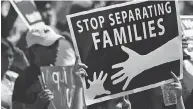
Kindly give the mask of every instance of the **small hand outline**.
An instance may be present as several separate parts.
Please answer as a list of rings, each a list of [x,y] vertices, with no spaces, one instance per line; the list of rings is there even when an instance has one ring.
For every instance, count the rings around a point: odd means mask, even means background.
[[[85,89],[85,93],[88,95],[84,98],[86,99],[93,100],[96,96],[104,94],[110,94],[112,93],[108,90],[105,90],[104,87],[104,83],[108,75],[107,72],[103,77],[103,73],[105,72],[101,71],[98,78],[97,79],[96,72],[94,72],[93,77],[93,81],[89,80],[88,81],[89,85],[90,83],[90,87],[87,89]]]

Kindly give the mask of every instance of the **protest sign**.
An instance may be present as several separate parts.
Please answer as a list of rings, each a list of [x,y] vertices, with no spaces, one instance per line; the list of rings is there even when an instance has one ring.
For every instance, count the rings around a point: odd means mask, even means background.
[[[48,108],[49,109],[71,109],[72,102],[74,95],[74,81],[72,73],[72,67],[67,67],[53,66],[50,66],[46,67],[41,67],[41,77],[40,81],[42,84],[44,86],[49,89],[50,89],[54,96],[54,98]]]
[[[184,35],[187,37],[192,37],[193,35],[193,15],[181,15],[180,17],[182,22],[182,26],[184,31]]]
[[[34,25],[42,25],[42,23],[44,24],[42,20],[42,18],[38,10],[37,9],[33,0],[10,0],[11,3],[14,8],[18,14],[22,19],[28,28],[29,28]]]
[[[182,79],[182,67],[181,63],[182,61],[181,34],[178,12],[175,1],[142,1],[144,2],[134,1],[110,6],[72,14],[67,16],[67,18],[75,49],[77,54],[80,55],[81,61],[88,66],[87,72],[89,76],[85,79],[86,81],[85,94],[86,104],[89,105],[100,102],[138,92],[159,86],[170,82],[173,80],[169,72],[173,72]]]

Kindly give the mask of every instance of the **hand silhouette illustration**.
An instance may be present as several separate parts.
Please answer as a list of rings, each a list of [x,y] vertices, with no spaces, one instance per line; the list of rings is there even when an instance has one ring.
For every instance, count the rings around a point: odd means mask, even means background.
[[[134,51],[124,46],[121,46],[121,49],[129,55],[129,58],[124,62],[116,64],[112,66],[113,70],[115,68],[123,67],[123,70],[122,70],[115,74],[111,76],[112,81],[114,78],[115,80],[114,79],[113,84],[116,84],[123,81],[123,80],[127,78],[127,79],[122,89],[123,90],[125,90],[127,87],[132,78],[136,76],[139,73],[137,72],[141,72],[143,69],[140,67],[139,66],[137,63],[139,63],[138,61],[135,60],[137,59],[141,61],[139,62],[141,63],[143,63],[142,59],[143,60],[142,56],[137,53]],[[122,77],[119,77],[120,76]],[[117,78],[118,77],[120,78]],[[116,78],[118,79],[115,79]]]
[[[111,76],[111,78],[113,81],[113,84],[116,84],[121,82],[125,80],[126,78],[126,81],[122,89],[123,90],[125,90],[133,78],[141,73],[145,70],[149,69],[153,67],[158,66],[165,63],[175,61],[180,59],[181,57],[181,53],[180,55],[181,50],[180,48],[181,42],[179,38],[177,37],[176,37],[169,41],[165,44],[146,55],[141,55],[130,49],[124,46],[121,46],[121,48],[124,52],[128,54],[129,58],[126,61],[113,65],[112,68],[118,68],[122,67],[123,69],[117,73]],[[114,80],[112,79],[116,79]]]
[[[91,86],[87,89],[85,89],[85,93],[88,95],[84,98],[87,100],[92,100],[98,95],[107,94],[111,94],[111,92],[107,90],[105,90],[103,85],[108,75],[107,72],[103,77],[103,71],[101,71],[98,78],[96,76],[96,72],[94,72],[93,77],[93,81],[88,80],[88,82],[90,85]]]

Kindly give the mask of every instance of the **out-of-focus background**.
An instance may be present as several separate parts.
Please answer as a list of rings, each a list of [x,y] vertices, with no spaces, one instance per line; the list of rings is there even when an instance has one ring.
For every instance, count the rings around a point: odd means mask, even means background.
[[[118,3],[125,2],[123,1],[91,1],[87,0],[87,1],[41,1],[37,1],[35,2],[37,6],[38,10],[43,11],[43,13],[50,21],[50,25],[57,28],[57,30],[62,31],[68,31],[68,27],[66,19],[66,15],[77,12],[89,10],[95,8],[102,7]],[[27,28],[21,19],[14,10],[12,6],[9,1],[2,1],[1,6],[1,10],[2,10],[1,14],[2,20],[2,26],[1,24],[2,33],[1,37],[8,38],[13,44],[17,45],[22,48],[23,48],[20,41],[21,39],[22,34],[26,32]],[[179,1],[179,7],[181,16],[182,15],[193,15],[193,1]]]
[[[68,31],[68,25],[66,19],[66,15],[78,12],[83,11],[89,10],[95,8],[102,7],[118,3],[125,2],[123,1],[92,1],[87,0],[87,1],[41,1],[37,1],[35,2],[39,11],[41,11],[44,16],[49,20],[49,25],[50,25],[55,28],[59,31],[61,32],[66,31]],[[7,1],[2,1],[1,6],[1,10],[2,10],[1,14],[2,20],[2,26],[1,24],[2,33],[1,37],[6,38],[8,38],[13,44],[18,46],[23,49],[26,47],[22,44],[25,43],[21,41],[22,37],[22,36],[27,30],[27,28],[21,19],[14,10],[12,6],[9,1],[5,0]],[[179,6],[180,14],[183,15],[193,15],[193,1],[179,1]]]

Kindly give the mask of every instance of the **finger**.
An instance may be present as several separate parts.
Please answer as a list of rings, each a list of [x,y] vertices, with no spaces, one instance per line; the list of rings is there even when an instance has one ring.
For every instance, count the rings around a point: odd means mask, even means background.
[[[119,72],[114,74],[114,75],[111,76],[111,80],[112,80],[122,75],[123,73],[124,75],[124,70],[123,70],[119,71]]]
[[[88,79],[89,80],[87,80],[90,85],[92,84],[92,81]]]
[[[86,71],[87,70],[83,70],[85,71],[85,77],[89,76],[88,75]]]
[[[50,97],[54,95],[52,94],[45,93],[44,95],[41,95],[41,98],[44,99],[48,97]]]
[[[179,87],[182,85],[179,83],[171,83],[166,86]]]
[[[125,90],[129,84],[130,80],[128,79],[127,79],[122,89],[123,90]]]
[[[96,73],[97,72],[94,72],[93,77],[93,81],[97,80]]]
[[[121,46],[121,49],[128,54],[130,54],[133,53],[131,54],[135,53],[136,53],[136,52],[124,46]]]
[[[42,95],[38,96],[39,99],[45,101],[45,99],[49,97],[49,96],[53,96],[54,95],[50,95],[44,94],[46,95]]]
[[[52,94],[52,93],[49,89],[45,89],[44,92],[45,93]]]
[[[177,76],[171,71],[171,75],[173,76],[174,80],[174,81],[179,82],[180,82]]]
[[[80,56],[76,56],[75,67],[77,69],[83,68],[86,69],[89,67],[84,64],[80,62]]]
[[[100,81],[102,79],[103,71],[101,71],[98,78]]]
[[[39,96],[43,95],[45,93],[43,89],[38,95]]]
[[[43,98],[42,98],[44,102],[47,102],[53,99],[55,97],[53,96],[47,96]]]
[[[171,87],[168,89],[173,90],[182,89],[182,87],[175,86],[177,87]]]
[[[116,68],[123,67],[123,63],[119,63],[114,65],[113,64],[112,69]]]
[[[122,82],[126,77],[124,75],[122,76],[117,79],[113,81],[113,84],[116,84]]]
[[[179,83],[171,83],[172,86],[181,86],[181,84]]]
[[[124,96],[123,99],[126,104],[130,104],[129,97]]]
[[[108,90],[106,90],[105,89],[104,94],[110,94],[112,93]]]
[[[178,86],[174,85],[171,84],[166,86],[169,88],[176,87]]]
[[[50,92],[45,92],[39,96],[44,97],[49,96],[54,94]]]
[[[80,70],[79,68],[79,72],[78,70],[76,74],[81,77],[85,77],[88,76],[86,72],[82,67]]]
[[[81,68],[87,69],[88,67],[88,66],[82,63],[78,63],[78,67]]]
[[[55,96],[50,96],[52,97],[49,97],[48,101],[49,99],[49,101],[55,98],[53,97]]]
[[[108,75],[108,73],[106,73],[102,79],[103,83],[105,81]]]

